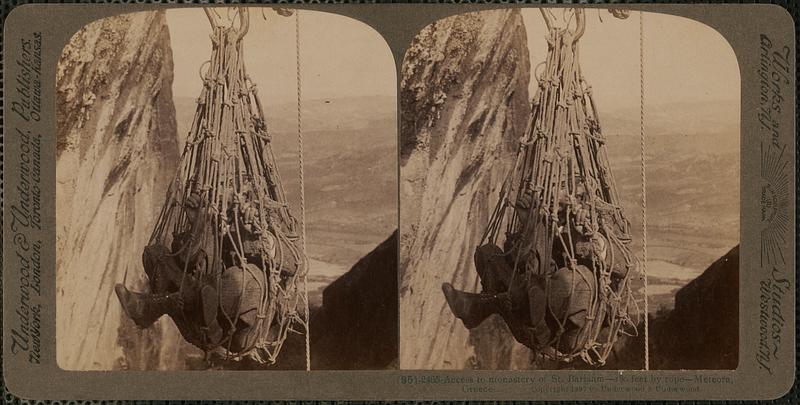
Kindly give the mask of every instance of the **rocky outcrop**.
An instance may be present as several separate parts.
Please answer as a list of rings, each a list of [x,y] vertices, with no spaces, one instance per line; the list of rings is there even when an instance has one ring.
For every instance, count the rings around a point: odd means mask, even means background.
[[[656,323],[652,334],[656,338],[651,344],[651,351],[659,361],[655,362],[654,367],[660,369],[735,369],[738,365],[739,339],[739,245],[716,261],[697,278],[676,292],[674,310],[662,321]]]
[[[678,291],[675,296],[675,306],[673,310],[650,314],[649,328],[650,368],[656,370],[683,369],[691,370],[706,369],[719,369],[730,370],[738,368],[739,338],[739,245],[712,264],[700,275]],[[613,354],[604,369],[643,369],[644,349],[643,324],[639,324],[639,336],[620,339],[617,343]]]
[[[530,69],[525,29],[518,10],[497,10],[465,14],[437,21],[420,32],[406,53],[401,74],[401,256],[400,316],[401,368],[422,369],[434,368],[509,367],[515,343],[509,343],[501,350],[496,342],[514,342],[503,323],[493,319],[471,333],[449,311],[441,291],[442,282],[450,282],[457,288],[475,291],[480,289],[472,258],[497,199],[502,182],[513,161],[518,139],[523,135],[529,114],[528,82]]]
[[[312,368],[317,369],[384,369],[396,363],[398,356],[398,321],[397,272],[398,246],[397,231],[355,264],[352,269],[325,288],[323,295],[323,305],[311,318],[311,330]]]
[[[127,285],[134,289],[145,290],[145,278],[141,264],[141,252],[147,242],[164,198],[164,192],[178,161],[178,146],[172,92],[173,64],[165,13],[161,11],[129,14],[95,21],[76,33],[64,49],[57,69],[57,337],[57,362],[64,369],[163,368],[177,361],[182,342],[171,321],[164,319],[155,327],[141,332],[124,316],[112,287],[127,275]]]

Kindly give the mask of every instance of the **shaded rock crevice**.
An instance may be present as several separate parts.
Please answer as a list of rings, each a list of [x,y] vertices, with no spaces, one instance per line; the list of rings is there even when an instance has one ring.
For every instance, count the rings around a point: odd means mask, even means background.
[[[323,293],[323,306],[310,318],[311,331],[312,365],[314,369],[384,369],[396,366],[398,355],[398,332],[397,259],[398,239],[396,230],[392,235],[359,261],[345,274],[326,287]]]
[[[654,319],[651,328],[651,364],[654,369],[734,369],[738,366],[739,340],[739,246],[736,246],[725,255],[713,263],[698,277],[679,290],[675,297],[675,306],[673,310]]]

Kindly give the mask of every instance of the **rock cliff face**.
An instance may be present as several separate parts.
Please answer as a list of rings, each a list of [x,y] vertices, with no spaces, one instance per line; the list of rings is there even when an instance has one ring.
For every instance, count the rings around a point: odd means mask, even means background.
[[[674,310],[663,320],[656,322],[653,334],[656,338],[651,344],[651,352],[657,356],[654,366],[660,369],[735,369],[738,365],[739,339],[739,247],[737,246],[716,261],[697,278],[676,292]]]
[[[486,322],[471,334],[450,312],[441,290],[441,282],[451,282],[457,288],[478,292],[480,288],[473,262],[473,253],[480,240],[505,175],[513,162],[517,141],[523,134],[529,113],[528,83],[530,66],[524,25],[518,10],[500,10],[465,14],[441,20],[425,28],[415,39],[405,57],[401,79],[401,278],[400,297],[401,368],[509,368],[516,348],[514,343],[498,346],[497,341],[514,342],[504,325],[495,319]]]
[[[675,306],[673,310],[651,314],[649,324],[650,368],[656,370],[683,369],[691,370],[706,369],[734,369],[738,366],[739,338],[739,246],[736,246],[706,269],[703,273],[678,291],[675,296]],[[617,342],[613,354],[604,369],[643,369],[644,350],[643,323],[638,326],[640,333],[635,337],[623,337]]]
[[[135,13],[100,20],[86,26],[74,36],[63,51],[57,72],[57,354],[59,366],[66,369],[163,368],[177,360],[181,339],[169,320],[163,319],[153,328],[140,332],[123,314],[113,290],[114,283],[122,282],[126,272],[129,289],[145,290],[145,278],[141,263],[141,252],[148,239],[164,198],[164,191],[176,168],[178,147],[172,92],[173,64],[165,15],[163,11]]]
[[[398,356],[398,348],[397,245],[398,241],[396,232],[355,264],[352,269],[325,288],[323,295],[323,304],[317,313],[312,313],[311,330],[312,368],[317,369],[384,369],[396,364]]]

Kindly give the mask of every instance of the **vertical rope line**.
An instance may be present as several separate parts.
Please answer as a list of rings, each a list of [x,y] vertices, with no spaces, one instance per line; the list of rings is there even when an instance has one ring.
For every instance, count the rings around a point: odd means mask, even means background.
[[[300,45],[300,11],[295,9],[296,75],[297,107],[297,124],[299,168],[300,205],[301,217],[301,245],[303,253],[303,289],[305,320],[305,344],[306,366],[307,371],[311,371],[310,344],[310,321],[307,280],[308,272],[308,264],[306,248],[306,227],[305,204],[304,171],[303,148],[302,119],[302,89],[301,68]]]
[[[642,219],[643,256],[642,269],[642,275],[644,283],[644,309],[645,313],[644,322],[644,364],[645,370],[649,370],[649,318],[648,295],[647,260],[647,229],[646,206],[647,202],[646,193],[646,153],[645,130],[644,122],[645,117],[644,106],[645,95],[644,84],[644,42],[643,19],[643,12],[639,11],[639,52],[640,74],[640,137],[641,171],[642,201],[641,199]]]

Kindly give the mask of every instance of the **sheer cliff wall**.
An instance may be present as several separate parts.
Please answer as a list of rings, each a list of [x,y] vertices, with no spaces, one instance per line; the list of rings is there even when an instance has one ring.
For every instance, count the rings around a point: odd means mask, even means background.
[[[128,14],[92,22],[75,34],[63,51],[57,72],[57,355],[59,365],[66,369],[159,369],[178,361],[180,335],[166,316],[153,329],[139,330],[124,315],[112,288],[127,275],[127,287],[136,290],[146,290],[141,254],[164,199],[166,187],[176,168],[178,148],[174,107],[172,97],[173,62],[165,15],[163,11]]]
[[[509,368],[515,351],[521,350],[500,321],[492,318],[471,333],[450,313],[441,290],[441,283],[447,282],[467,291],[481,291],[472,257],[497,200],[502,182],[514,159],[518,139],[523,135],[529,114],[528,87],[530,66],[524,25],[517,9],[464,14],[441,20],[425,28],[415,39],[405,57],[401,74],[401,160],[400,359],[400,368]]]

